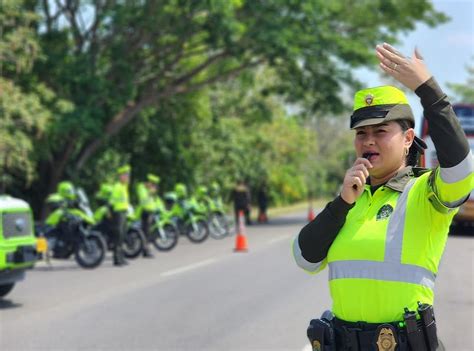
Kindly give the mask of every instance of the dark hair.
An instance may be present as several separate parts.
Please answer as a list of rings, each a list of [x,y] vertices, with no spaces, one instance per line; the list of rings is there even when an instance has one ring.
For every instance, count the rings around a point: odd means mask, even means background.
[[[406,157],[406,165],[408,166],[412,166],[414,167],[418,165],[420,159],[421,153],[415,142],[413,142]],[[410,128],[414,128],[414,126],[412,122],[411,121],[402,119],[403,120],[395,120],[400,126],[403,132],[405,132]]]

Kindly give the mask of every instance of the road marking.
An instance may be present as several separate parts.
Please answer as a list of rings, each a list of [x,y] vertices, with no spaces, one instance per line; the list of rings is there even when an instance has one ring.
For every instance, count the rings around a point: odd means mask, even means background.
[[[174,275],[189,271],[203,266],[208,265],[217,261],[217,259],[213,258],[199,262],[195,263],[194,263],[190,265],[171,270],[161,273],[160,276],[165,277]]]
[[[285,240],[289,240],[291,238],[288,236],[282,236],[284,237],[275,238],[269,241],[268,244],[271,244]]]

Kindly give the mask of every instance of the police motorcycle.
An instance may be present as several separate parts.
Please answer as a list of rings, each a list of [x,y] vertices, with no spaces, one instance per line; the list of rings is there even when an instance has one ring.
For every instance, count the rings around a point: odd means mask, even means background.
[[[40,237],[44,237],[47,241],[48,250],[45,254],[47,259],[51,256],[56,259],[69,259],[73,254],[77,263],[82,267],[88,269],[96,268],[103,262],[106,251],[106,243],[100,232],[91,229],[94,222],[93,218],[83,211],[78,203],[66,199],[58,194],[51,194],[47,200],[48,205],[54,210],[47,218],[44,224],[35,224],[35,234]]]
[[[157,250],[164,251],[170,251],[177,245],[179,237],[179,232],[177,228],[173,219],[172,212],[166,210],[165,206],[159,198],[157,200],[157,209],[153,215],[153,221],[150,230],[153,244]]]
[[[200,243],[207,239],[209,235],[209,229],[207,219],[205,214],[195,200],[188,200],[178,196],[174,193],[167,193],[164,197],[167,208],[171,213],[172,219],[180,235],[186,235],[192,243]]]
[[[229,222],[227,218],[223,209],[223,205],[221,200],[218,196],[211,198],[208,194],[208,189],[204,186],[200,186],[197,190],[197,198],[200,206],[206,213],[210,236],[215,239],[221,239],[231,234]]]
[[[138,257],[141,254],[146,243],[146,239],[142,230],[140,220],[138,219],[132,206],[130,206],[127,213],[127,229],[123,241],[123,253],[126,258],[131,259]],[[110,230],[111,222],[111,211],[108,202],[112,188],[109,184],[103,184],[96,196],[96,198],[100,206],[94,213],[95,226],[94,227],[97,231],[101,232],[105,239],[108,250],[113,250],[114,246],[114,241]]]

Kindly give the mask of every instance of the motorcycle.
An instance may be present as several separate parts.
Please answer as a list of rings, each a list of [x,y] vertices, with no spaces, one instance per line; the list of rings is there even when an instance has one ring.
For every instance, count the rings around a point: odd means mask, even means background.
[[[133,214],[133,209],[130,209],[127,218],[127,229],[123,241],[122,249],[125,257],[131,259],[138,257],[141,254],[146,243],[146,238],[141,228],[141,224],[139,220],[136,220]],[[108,250],[113,250],[114,246],[114,242],[111,231],[110,214],[109,208],[105,205],[96,210],[95,217],[98,223],[93,227],[97,230],[104,236]]]
[[[206,240],[210,233],[207,219],[205,214],[195,200],[176,200],[176,198],[169,195],[165,196],[165,200],[169,209],[170,209],[172,219],[179,233],[188,237],[191,242],[196,243],[200,243]]]
[[[160,251],[169,251],[173,249],[178,243],[179,233],[178,229],[173,221],[171,213],[167,211],[161,210],[155,213],[153,217],[153,223],[151,227],[151,231],[152,241],[153,245]]]
[[[213,199],[209,199],[208,204],[208,223],[210,232],[210,236],[215,239],[221,239],[231,234],[229,221],[223,209],[222,203],[218,200]]]
[[[58,208],[48,218],[45,225],[35,225],[35,234],[40,237],[44,237],[48,243],[48,252],[46,252],[46,257],[52,257],[58,259],[69,259],[73,254],[77,263],[82,267],[88,269],[96,268],[103,262],[106,251],[106,243],[100,232],[91,230],[93,220],[79,208]]]

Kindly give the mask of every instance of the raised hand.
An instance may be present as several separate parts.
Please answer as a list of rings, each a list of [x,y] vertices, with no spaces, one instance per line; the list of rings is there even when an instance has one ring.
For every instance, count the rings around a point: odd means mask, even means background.
[[[380,67],[388,74],[413,91],[415,91],[418,87],[429,79],[432,75],[428,70],[422,57],[416,48],[411,58],[403,56],[402,54],[390,45],[386,43],[376,46],[376,55],[380,62]]]

